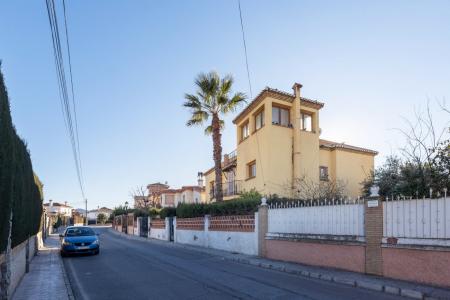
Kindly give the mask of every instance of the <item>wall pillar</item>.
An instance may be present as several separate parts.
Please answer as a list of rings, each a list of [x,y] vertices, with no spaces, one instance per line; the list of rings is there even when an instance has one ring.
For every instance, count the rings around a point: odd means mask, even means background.
[[[264,197],[262,200],[262,204],[259,206],[258,211],[258,219],[257,217],[258,223],[255,225],[257,226],[258,252],[258,256],[265,257],[266,255],[266,247],[265,238],[266,234],[268,231],[268,207],[266,203],[266,199]]]
[[[205,245],[204,246],[208,248],[209,246],[209,229],[210,219],[210,215],[205,215],[204,218],[204,241]]]
[[[365,259],[365,272],[368,274],[380,275],[381,277],[383,274],[382,248],[381,248],[383,233],[383,206],[379,197],[371,197],[365,201],[365,236],[366,240]]]

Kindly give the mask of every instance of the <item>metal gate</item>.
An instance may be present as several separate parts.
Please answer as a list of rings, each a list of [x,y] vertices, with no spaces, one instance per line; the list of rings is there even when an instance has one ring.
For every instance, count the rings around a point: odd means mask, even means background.
[[[142,217],[138,219],[140,220],[140,221],[139,228],[140,226],[139,232],[141,237],[148,237],[148,217]]]
[[[168,220],[169,218],[169,241],[174,241],[174,230],[173,217],[169,217]]]

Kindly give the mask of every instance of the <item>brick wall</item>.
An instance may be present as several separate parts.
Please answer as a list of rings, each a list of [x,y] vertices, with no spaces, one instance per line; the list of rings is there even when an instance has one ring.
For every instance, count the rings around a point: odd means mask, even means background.
[[[238,215],[236,216],[228,216],[210,217],[209,226],[209,231],[222,231],[243,232],[255,232],[255,215]]]
[[[200,217],[196,218],[177,218],[176,221],[176,229],[179,230],[204,230],[205,225],[204,224],[204,219],[203,217]]]
[[[152,218],[150,222],[150,224],[151,228],[160,229],[165,229],[165,219],[154,219]]]

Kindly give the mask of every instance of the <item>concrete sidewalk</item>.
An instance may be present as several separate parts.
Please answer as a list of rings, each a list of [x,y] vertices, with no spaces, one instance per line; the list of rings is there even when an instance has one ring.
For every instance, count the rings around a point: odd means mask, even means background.
[[[111,228],[110,231],[125,238],[146,241],[150,243],[164,244],[170,247],[179,247],[195,251],[204,252],[212,255],[221,257],[225,260],[229,260],[243,264],[247,264],[297,275],[333,282],[340,284],[382,292],[389,294],[398,295],[414,299],[450,299],[450,290],[421,284],[382,277],[334,269],[311,266],[267,259],[259,257],[242,254],[232,253],[220,250],[189,245],[144,238],[136,236],[128,235],[118,232]]]
[[[62,300],[70,300],[74,299],[70,285],[67,279],[59,252],[59,236],[56,234],[52,234],[44,241],[44,247],[39,249],[37,256],[33,259],[30,265],[30,272],[25,275],[16,290],[12,298],[14,300],[30,300],[28,299],[39,300],[55,299]]]

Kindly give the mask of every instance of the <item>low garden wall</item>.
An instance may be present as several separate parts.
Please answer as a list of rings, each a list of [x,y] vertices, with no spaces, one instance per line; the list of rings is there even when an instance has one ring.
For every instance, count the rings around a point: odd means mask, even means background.
[[[216,217],[207,216],[198,218],[177,218],[175,229],[175,242],[178,243],[194,245],[240,253],[254,255],[258,255],[258,245],[256,225],[257,223],[257,213],[250,215],[224,216]]]
[[[290,234],[267,234],[265,242],[266,252],[266,257],[272,259],[295,262],[305,264],[327,267],[331,267],[346,270],[365,273],[365,243],[357,240],[351,237],[323,236],[311,236]]]
[[[450,247],[430,247],[424,246],[420,247],[406,246],[383,245],[382,251],[383,265],[383,271],[385,276],[397,279],[412,281],[427,284],[450,287]]]
[[[27,246],[28,248],[28,254],[29,256],[28,261],[30,262],[33,258],[37,251],[38,240],[36,235],[31,237],[30,237],[29,241],[25,241],[20,244],[11,250],[11,273],[9,290],[8,294],[10,295],[14,293],[15,290],[19,284],[26,271],[27,259]],[[4,253],[0,255],[0,266],[5,262],[5,255]],[[0,292],[1,295],[1,289]]]
[[[168,241],[170,239],[169,232],[168,219],[161,219],[151,218],[150,221],[150,226],[149,237],[151,238]]]

